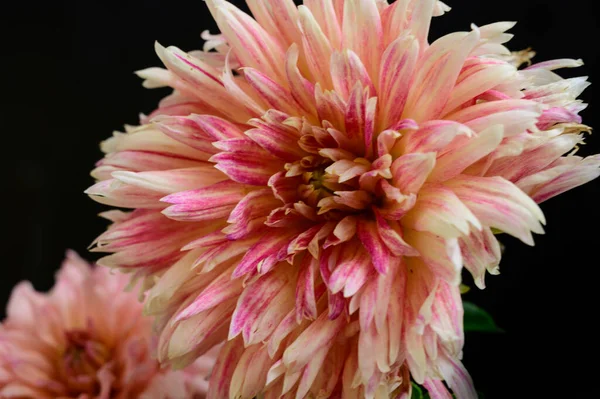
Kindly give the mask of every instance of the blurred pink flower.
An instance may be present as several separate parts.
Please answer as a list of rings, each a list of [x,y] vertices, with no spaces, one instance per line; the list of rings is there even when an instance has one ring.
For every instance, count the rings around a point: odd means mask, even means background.
[[[152,357],[151,320],[142,315],[142,306],[133,293],[124,292],[127,279],[122,275],[112,275],[106,268],[92,268],[74,253],[70,251],[57,276],[56,285],[49,294],[36,293],[28,282],[20,283],[13,291],[7,310],[7,319],[0,324],[0,398],[26,398],[43,399],[47,398],[110,399],[197,399],[204,398],[208,387],[207,377],[214,365],[215,352],[204,356],[183,371],[172,371],[160,368],[156,359]]]
[[[291,0],[246,0],[254,19],[224,0],[206,0],[222,34],[203,33],[204,50],[189,52],[156,44],[156,50],[167,69],[149,68],[138,72],[147,88],[170,86],[175,90],[148,116],[102,144],[106,156],[92,173],[98,182],[86,192],[102,204],[136,209],[132,212],[110,211],[104,215],[114,223],[97,241],[95,250],[112,253],[99,263],[131,273],[149,291],[145,310],[156,317],[160,361],[185,366],[217,344],[224,342],[211,381],[209,398],[251,398],[260,393],[266,398],[381,398],[410,396],[410,378],[425,386],[433,398],[450,398],[446,384],[458,398],[475,398],[472,381],[460,361],[464,339],[459,285],[463,266],[471,272],[477,285],[483,289],[486,271],[496,275],[501,254],[494,227],[533,246],[533,233],[543,234],[544,215],[536,204],[599,176],[600,156],[581,158],[570,151],[583,141],[579,95],[588,85],[585,78],[562,79],[552,70],[580,66],[582,61],[563,59],[517,69],[534,55],[527,51],[512,54],[505,46],[513,23],[502,22],[453,33],[428,44],[430,21],[450,8],[437,0],[399,0],[390,5],[384,0],[308,0],[297,8]]]

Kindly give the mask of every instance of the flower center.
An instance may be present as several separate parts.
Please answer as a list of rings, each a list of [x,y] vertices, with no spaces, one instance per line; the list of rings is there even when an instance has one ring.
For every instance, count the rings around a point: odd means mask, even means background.
[[[67,345],[62,357],[62,369],[65,381],[70,391],[80,393],[82,392],[99,393],[100,387],[98,380],[97,373],[111,358],[111,352],[107,346],[101,342],[95,339],[89,331],[76,329],[65,332]]]

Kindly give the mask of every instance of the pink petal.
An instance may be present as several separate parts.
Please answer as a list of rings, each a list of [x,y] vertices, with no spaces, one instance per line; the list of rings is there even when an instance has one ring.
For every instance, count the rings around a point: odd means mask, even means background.
[[[383,34],[380,16],[374,1],[368,0],[346,0],[344,4],[342,31],[344,39],[344,46],[358,55],[362,61],[373,81],[378,81],[379,65],[382,51],[382,42]]]
[[[461,68],[467,56],[479,40],[479,31],[475,30],[469,33],[461,32],[450,34],[435,41],[423,54],[421,61],[417,67],[417,71],[402,117],[414,119],[419,122],[438,118],[450,97]],[[435,97],[430,95],[436,93]]]
[[[471,165],[487,155],[497,148],[503,137],[503,129],[502,125],[494,125],[469,140],[462,146],[448,152],[443,155],[436,160],[435,168],[429,176],[429,181],[434,182],[438,182],[445,181],[459,174]]]
[[[439,186],[431,186],[421,190],[417,204],[402,220],[402,225],[418,231],[426,231],[445,238],[455,238],[469,233],[471,226],[481,230],[481,224],[478,219],[467,207],[452,190]]]
[[[461,175],[447,182],[447,186],[451,188],[454,192],[471,210],[484,225],[497,228],[518,238],[529,245],[533,245],[532,231],[543,235],[542,223],[546,223],[542,212],[535,202],[512,183],[500,177],[480,177]]]
[[[379,102],[384,105],[380,108],[379,117],[379,126],[386,129],[400,119],[409,93],[410,85],[419,53],[419,48],[418,41],[412,36],[401,36],[390,44],[385,51],[382,58],[379,75],[379,90],[378,92]]]
[[[280,83],[284,81],[284,73],[283,68],[285,56],[282,47],[252,18],[228,2],[221,0],[209,0],[207,4],[220,29],[242,66],[255,68],[276,79]]]
[[[302,5],[298,7],[299,23],[302,34],[302,43],[308,66],[311,73],[315,80],[315,83],[319,83],[324,89],[330,89],[333,87],[330,73],[330,60],[332,52],[331,44],[308,7]]]
[[[356,83],[360,82],[363,87],[369,87],[371,93],[375,93],[375,89],[365,67],[357,54],[350,50],[345,50],[341,52],[334,52],[331,57],[331,73],[334,89],[340,94],[342,99],[347,101]]]
[[[378,233],[377,225],[375,222],[363,219],[360,219],[358,223],[358,230],[357,228],[358,235],[363,245],[370,255],[373,265],[378,272],[382,274],[386,274],[390,265],[392,256],[393,256],[390,251],[381,238]]]
[[[470,271],[473,277],[475,284],[481,289],[485,288],[485,284],[484,279],[486,270],[493,274],[498,274],[498,266],[501,256],[501,251],[499,243],[489,228],[485,227],[480,231],[474,231],[468,236],[460,237],[459,243],[465,268]]]
[[[436,161],[436,154],[432,152],[426,153],[409,153],[398,158],[392,163],[391,170],[393,177],[392,182],[394,186],[399,188],[402,193],[417,193],[429,176],[435,165]]]

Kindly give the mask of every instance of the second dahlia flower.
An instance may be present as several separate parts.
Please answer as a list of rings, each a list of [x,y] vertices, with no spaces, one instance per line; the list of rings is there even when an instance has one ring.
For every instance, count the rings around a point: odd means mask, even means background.
[[[428,44],[430,21],[450,8],[436,0],[399,0],[390,5],[384,0],[308,0],[297,8],[291,0],[247,0],[254,19],[224,0],[206,0],[222,34],[204,34],[204,51],[187,52],[157,44],[155,49],[167,69],[151,68],[138,72],[147,88],[170,86],[175,90],[140,124],[107,140],[102,147],[106,155],[92,174],[99,182],[86,192],[101,203],[135,210],[106,214],[114,224],[97,240],[97,250],[113,253],[99,263],[131,273],[148,291],[146,313],[156,316],[160,361],[182,367],[224,341],[210,383],[209,398],[369,398],[410,397],[411,379],[425,386],[433,398],[450,398],[449,388],[459,398],[477,397],[470,378],[460,361],[464,338],[459,287],[463,265],[482,289],[486,272],[497,274],[501,248],[492,231],[501,230],[533,246],[532,233],[543,233],[544,215],[537,204],[599,176],[600,157],[581,158],[570,151],[583,141],[582,132],[588,130],[577,113],[585,107],[577,97],[588,84],[585,78],[562,79],[553,70],[581,65],[580,60],[554,60],[519,69],[533,54],[509,52],[504,46],[513,23],[502,22],[453,33]]]
[[[128,280],[122,275],[112,275],[106,268],[93,268],[71,251],[58,274],[56,284],[49,294],[41,294],[34,291],[28,282],[21,283],[13,290],[7,310],[7,319],[0,324],[0,398],[55,399],[203,399],[207,390],[209,374],[214,364],[214,353],[205,356],[182,371],[162,370],[153,355],[154,344],[151,335],[151,319],[142,316],[142,306],[134,293],[123,292]]]

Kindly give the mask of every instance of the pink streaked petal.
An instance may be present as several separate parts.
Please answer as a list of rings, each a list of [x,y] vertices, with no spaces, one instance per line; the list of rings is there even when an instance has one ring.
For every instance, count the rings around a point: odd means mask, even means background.
[[[418,256],[418,251],[413,248],[405,241],[401,235],[401,228],[397,221],[390,220],[386,220],[377,209],[374,208],[373,211],[376,217],[377,229],[379,236],[394,256]]]
[[[582,123],[582,118],[578,114],[566,108],[562,107],[553,107],[543,111],[541,115],[538,119],[536,126],[541,130],[545,130],[550,129],[557,124],[568,123]]]
[[[271,176],[275,174],[281,169],[281,165],[279,161],[272,161],[254,157],[256,154],[245,152],[225,152],[214,155],[210,160],[216,163],[215,168],[220,170],[235,181],[246,184],[260,186],[266,186]]]
[[[306,250],[309,246],[311,242],[317,235],[323,226],[323,224],[318,224],[308,229],[295,237],[290,243],[287,250],[289,254],[294,254]]]
[[[374,149],[374,145],[376,141],[377,137],[375,136],[376,120],[377,108],[378,100],[375,96],[367,100],[365,112],[365,125],[364,134],[365,156],[369,158],[373,156]],[[383,155],[378,159],[382,159],[390,155]],[[390,164],[391,162],[391,155],[390,157]],[[376,160],[374,164],[377,162]]]
[[[173,205],[163,210],[162,213],[167,217],[174,220],[188,222],[194,222],[215,221],[226,218],[234,208],[235,204],[214,205],[209,208],[198,208],[194,205],[182,204],[184,205]]]
[[[232,377],[238,362],[244,351],[244,346],[240,339],[236,339],[225,343],[219,352],[217,360],[211,374],[209,385],[209,390],[207,394],[207,399],[221,399],[229,397],[229,389]]]
[[[320,0],[305,0],[304,4],[312,13],[315,19],[334,49],[339,49],[341,45],[342,39],[341,27],[338,21],[334,4],[336,2],[330,1],[324,2]]]
[[[393,186],[386,180],[381,180],[378,182],[379,188],[385,195],[382,206],[378,210],[387,220],[400,220],[415,204],[418,196],[413,193],[406,195],[402,194],[398,188]]]
[[[251,67],[263,71],[268,75],[277,79],[279,83],[283,82],[285,73],[281,67],[284,63],[285,56],[282,47],[252,18],[230,3],[222,0],[210,0],[206,2],[221,31],[225,36],[233,51],[243,67]]]
[[[472,379],[460,361],[447,355],[440,358],[440,371],[442,376],[457,397],[464,399],[477,399],[478,397],[477,393],[475,390]]]
[[[390,250],[378,234],[378,230],[377,223],[364,219],[359,219],[357,233],[363,245],[370,254],[373,265],[378,272],[382,274],[386,274],[390,265],[393,256]]]
[[[245,194],[238,202],[228,219],[228,223],[236,224],[240,223],[245,224],[249,223],[250,221],[259,217],[267,217],[273,208],[279,205],[277,199],[273,198],[269,189],[260,189],[258,190],[249,192],[246,190]]]
[[[328,301],[328,317],[330,320],[334,320],[337,318],[343,318],[340,317],[344,310],[346,305],[346,300],[343,298],[342,293],[332,294],[329,290],[327,295]]]
[[[315,86],[315,101],[317,108],[319,119],[327,122],[338,130],[343,130],[345,127],[345,114],[346,106],[344,102],[335,91],[324,91],[318,82]],[[331,134],[332,129],[327,127],[327,131]],[[326,127],[324,121],[323,123],[324,127]]]
[[[418,200],[415,206],[402,220],[402,225],[418,231],[426,231],[445,238],[455,238],[469,233],[472,227],[479,229],[482,227],[480,222],[467,206],[466,207],[452,190],[441,186],[435,186],[431,185],[421,190]]]
[[[377,136],[377,155],[381,157],[382,156],[390,154],[391,156],[391,151],[397,141],[401,136],[401,134],[394,130],[385,130]]]
[[[214,110],[214,108],[196,100],[195,98],[187,99],[174,99],[174,104],[168,104],[168,101],[163,101],[170,98],[168,97],[159,103],[159,107],[148,115],[140,114],[140,124],[149,124],[152,120],[161,116],[184,116],[194,114],[203,114],[210,113],[224,117],[228,117],[220,112]],[[175,96],[177,92],[176,92],[170,96]]]
[[[539,116],[544,107],[535,101],[519,99],[508,99],[506,100],[482,102],[463,109],[446,116],[445,118],[451,120],[464,124],[474,123],[478,126],[483,126],[484,121],[489,126],[494,117],[501,122],[505,122],[511,126],[511,115],[516,115],[522,117],[517,125],[512,124],[517,128],[527,122],[534,114]],[[514,134],[522,133],[524,131],[518,131]],[[511,129],[516,131],[517,129]],[[493,115],[500,114],[497,116]]]
[[[365,191],[359,190],[353,191],[335,191],[336,196],[332,197],[337,204],[344,205],[354,209],[364,209],[369,206],[372,200],[371,194]],[[319,207],[322,205],[318,205]]]
[[[345,116],[345,132],[348,139],[348,143],[340,143],[340,146],[355,153],[360,154],[364,152],[366,112],[368,89],[364,92],[361,83],[357,82],[352,91],[346,105]]]
[[[268,186],[272,189],[273,195],[279,200],[284,203],[291,203],[295,202],[298,198],[297,190],[299,185],[301,181],[300,178],[296,179],[292,179],[285,176],[285,172],[281,171],[271,176],[268,182]]]
[[[245,253],[257,242],[258,238],[256,237],[252,237],[234,241],[228,241],[217,245],[211,249],[201,254],[196,260],[192,268],[202,265],[201,273],[207,273],[220,266],[226,263],[235,263],[236,260],[241,260],[242,256],[241,255]]]
[[[327,312],[323,312],[320,316],[305,329],[286,349],[283,354],[283,362],[288,368],[288,370],[294,371],[301,370],[310,360],[314,353],[321,349],[330,345],[335,338],[337,334],[344,326],[346,322],[344,317],[339,317],[333,320],[329,319]]]
[[[173,46],[166,48],[162,47],[158,42],[154,44],[156,52],[165,65],[185,83],[181,84],[171,84],[179,90],[182,90],[210,108],[212,108],[219,113],[235,120],[241,122],[249,116],[241,106],[237,99],[228,92],[219,78],[218,71],[209,65]],[[209,98],[204,93],[210,93]]]
[[[452,399],[453,397],[444,384],[443,381],[439,380],[429,379],[425,379],[423,385],[427,390],[431,399]]]
[[[501,158],[495,161],[485,173],[490,176],[499,175],[512,182],[516,182],[533,174],[546,169],[552,163],[558,159],[562,155],[573,149],[577,144],[581,143],[583,139],[581,135],[573,134],[561,134],[534,148],[524,151],[519,156]]]
[[[172,334],[167,334],[171,328],[163,331],[159,340],[159,360],[164,362],[166,359],[170,359],[175,365],[187,365],[197,357],[195,353],[197,347],[208,346],[205,351],[217,344],[222,337],[223,328],[226,328],[232,312],[235,301],[230,301],[220,306],[208,310],[202,314],[194,316],[189,319],[178,322],[174,325]]]
[[[151,171],[141,172],[117,171],[112,173],[113,177],[121,182],[151,191],[160,192],[166,194],[193,189],[213,184],[224,180],[225,176],[220,172],[215,170],[213,165],[207,163],[193,168],[167,170],[163,171]]]
[[[243,333],[243,338],[245,343],[250,342],[250,336],[254,322],[258,320],[267,309],[272,301],[281,291],[289,280],[289,273],[285,270],[278,270],[274,272],[266,274],[246,287],[239,298],[234,312],[232,316],[229,332],[229,340],[235,338],[238,334]]]
[[[421,51],[424,51],[427,47],[428,34],[432,16],[435,8],[436,0],[424,0],[420,1],[410,1],[410,18],[405,26],[405,29],[410,30],[413,36],[417,37]]]
[[[348,298],[358,291],[367,280],[368,275],[371,274],[371,262],[368,254],[360,245],[345,246],[346,250],[342,252],[337,265],[329,278],[329,290],[334,294],[343,290],[350,295],[343,295]],[[350,279],[353,285],[346,289]]]
[[[512,75],[516,75],[516,68],[512,65],[495,60],[481,60],[476,58],[475,66],[466,64],[458,77],[458,81],[452,92],[451,96],[442,113],[442,116],[452,111],[463,104],[509,79]]]
[[[116,179],[111,179],[99,182],[85,190],[85,194],[89,195],[91,198],[100,203],[112,206],[127,208],[144,208],[149,209],[154,208],[161,209],[166,205],[160,203],[160,199],[164,193],[149,190],[124,183]]]
[[[583,65],[583,61],[580,59],[577,60],[573,59],[556,59],[554,60],[546,61],[533,64],[526,68],[526,70],[541,69],[552,70],[566,68],[570,68],[579,67]]]
[[[418,122],[434,119],[439,117],[449,99],[459,73],[466,58],[479,40],[479,31],[475,30],[469,33],[459,32],[448,35],[437,40],[425,51],[417,68],[417,72],[412,87],[415,89],[410,91],[402,117],[414,119]],[[430,93],[437,93],[432,97]]]
[[[487,155],[497,148],[503,137],[503,125],[495,125],[478,134],[478,135],[470,139],[462,146],[454,149],[447,152],[436,160],[435,168],[429,176],[429,181],[434,182],[438,182],[445,181],[459,174],[471,165]]]
[[[499,124],[503,125],[505,137],[511,137],[535,128],[538,118],[542,114],[538,111],[518,110],[510,110],[512,111],[499,112],[475,119],[465,123],[468,127],[477,132],[481,132],[488,129],[493,126]]]
[[[357,54],[361,59],[373,81],[378,81],[379,65],[382,52],[383,38],[383,31],[379,12],[374,1],[370,0],[348,0],[344,2],[342,30],[343,36],[343,45]]]
[[[316,259],[320,258],[322,247],[321,241],[323,240],[332,233],[336,225],[335,221],[330,221],[323,224],[317,233],[312,239],[309,243],[308,248],[309,253]]]
[[[333,49],[327,37],[311,12],[306,6],[302,5],[298,7],[299,23],[302,34],[302,43],[309,70],[317,83],[327,90],[333,88],[330,71],[330,60]]]
[[[285,0],[273,2],[268,0],[254,0],[248,2],[249,7],[261,26],[266,29],[273,38],[281,43],[286,48],[291,44],[295,42],[299,42],[300,34],[297,21],[297,8],[292,0]]]
[[[281,392],[280,398],[287,399],[293,399],[293,393],[292,389],[296,386],[302,374],[302,370],[294,370],[294,371],[287,369],[283,381],[283,386]]]
[[[302,137],[300,132],[295,128],[285,123],[288,119],[287,115],[278,111],[270,110],[260,119],[251,119],[248,123],[256,127],[256,129],[247,130],[245,134],[269,152],[283,160],[292,161],[303,158],[307,153],[299,147],[298,140]]]
[[[295,304],[294,285],[293,287],[294,280],[287,282],[285,286],[270,302],[265,312],[260,312],[259,317],[253,324],[248,326],[244,332],[248,337],[246,341],[248,346],[256,344],[261,345],[268,340],[281,321],[284,319],[289,312],[294,310]]]
[[[544,215],[535,202],[512,183],[500,177],[480,177],[461,175],[445,183],[477,217],[486,226],[495,227],[518,238],[529,245],[533,245],[533,239],[531,235],[531,231],[542,235],[544,231],[542,225],[545,221]]]
[[[164,154],[141,151],[133,151],[127,150],[109,154],[96,164],[96,168],[92,171],[91,175],[97,180],[106,180],[111,178],[111,173],[118,170],[126,170],[135,172],[150,171],[155,171],[190,168],[202,165],[200,161]]]
[[[212,140],[210,136],[208,136],[191,120],[186,117],[176,116],[161,116],[163,115],[152,118],[152,123],[160,129],[165,134],[180,142],[205,153],[213,154],[219,151],[211,145]]]
[[[470,235],[461,237],[459,243],[465,268],[469,270],[477,287],[481,289],[485,289],[485,283],[484,279],[486,270],[492,274],[499,274],[498,267],[501,256],[501,250],[499,242],[495,237],[490,228],[486,227],[479,231],[473,231]]]
[[[161,201],[169,203],[173,205],[163,211],[166,216],[176,220],[192,221],[207,220],[212,214],[215,218],[226,217],[231,212],[239,201],[245,196],[249,188],[242,185],[231,181],[224,181],[198,190],[183,192],[175,194],[162,198]]]
[[[436,153],[429,152],[427,153],[412,153],[401,156],[394,161],[391,166],[391,171],[393,176],[392,181],[393,185],[399,188],[402,193],[417,193],[428,178],[436,163]]]
[[[226,235],[217,228],[217,230],[212,232],[189,243],[184,246],[181,250],[185,251],[196,248],[207,247],[211,247],[215,245],[219,245],[224,243],[228,241]]]
[[[348,241],[355,236],[356,232],[357,224],[357,218],[354,216],[345,216],[336,226],[332,233],[334,235],[327,238],[323,246],[324,250],[325,249],[331,246],[338,245],[344,242]]]
[[[294,42],[289,48],[286,55],[286,68],[287,80],[290,87],[291,94],[296,101],[308,115],[315,117],[317,116],[314,98],[314,84],[305,78],[301,73],[297,65],[298,61],[299,53],[298,45]]]
[[[220,205],[227,204],[236,204],[253,188],[229,180],[225,180],[200,189],[175,193],[161,199],[161,201],[172,204],[183,205],[192,205],[196,206],[200,209],[210,208],[216,205],[215,202]]]
[[[284,232],[277,229],[270,229],[267,233],[260,238],[258,242],[251,247],[246,253],[234,271],[232,277],[237,278],[245,275],[254,271],[259,271],[263,268],[269,268],[274,264],[284,259],[287,255],[287,248],[293,237],[297,233],[293,230]]]
[[[532,191],[532,199],[538,203],[540,203],[557,195],[586,183],[600,176],[600,156],[594,155],[574,163],[568,167],[558,166],[539,173],[538,175],[534,175],[539,182]],[[524,179],[517,184],[525,186],[529,183]]]
[[[434,152],[439,152],[443,150],[459,136],[471,137],[474,133],[469,128],[462,124],[456,122],[443,120],[427,121],[420,125],[417,131],[412,132],[401,139],[399,144],[405,153],[412,153],[417,152],[421,153]]]
[[[345,50],[341,52],[334,52],[331,57],[331,73],[334,88],[341,96],[344,101],[347,101],[353,88],[357,82],[361,83],[362,87],[369,87],[371,93],[375,93],[375,88],[365,68],[358,55],[354,52],[350,50]]]
[[[382,57],[379,75],[379,88],[378,95],[380,103],[384,105],[379,109],[379,127],[387,129],[389,128],[400,119],[409,93],[410,85],[419,53],[419,44],[415,37],[409,35],[407,36],[402,36],[392,42],[385,51]]]
[[[230,387],[229,397],[252,398],[258,395],[263,388],[267,378],[267,374],[271,366],[272,360],[269,358],[267,348],[260,345],[252,345],[245,350],[238,363],[232,377]]]
[[[234,76],[231,69],[230,64],[231,53],[228,53],[226,59],[225,67],[221,76],[222,81],[226,89],[231,95],[239,100],[243,108],[247,113],[253,117],[258,117],[266,111],[267,107],[260,99],[256,97],[252,88],[244,79],[239,76]],[[248,120],[245,118],[244,122]]]
[[[318,297],[315,292],[315,281],[319,264],[319,261],[313,257],[305,256],[301,265],[296,288],[295,300],[296,320],[299,324],[304,318],[311,320],[317,319],[317,301]]]
[[[234,267],[231,267],[214,280],[186,307],[177,313],[175,321],[185,320],[204,311],[219,305],[228,300],[239,296],[243,290],[242,279],[231,279],[231,273]]]
[[[290,115],[301,115],[302,113],[299,105],[290,92],[268,76],[258,70],[251,68],[243,68],[243,73],[247,82],[249,83],[261,99],[271,108],[281,111]]]
[[[206,154],[200,152],[167,136],[155,127],[151,125],[145,125],[137,128],[126,133],[115,132],[113,136],[101,144],[102,151],[106,153],[112,153],[129,150],[150,152],[160,154],[167,156],[174,156],[191,160],[195,160],[202,161],[206,160]]]
[[[188,119],[192,120],[196,125],[215,141],[231,139],[243,137],[243,133],[244,127],[240,126],[218,117],[210,115],[190,115]]]
[[[430,269],[434,273],[441,278],[453,285],[458,285],[460,281],[460,272],[462,268],[462,257],[457,238],[453,238],[445,239],[426,232],[419,232],[411,230],[406,232],[406,239],[420,254],[422,260]]]
[[[296,393],[296,399],[301,399],[307,397],[306,395],[308,394],[314,381],[316,380],[318,375],[322,372],[322,367],[325,361],[325,359],[329,352],[329,348],[326,347],[319,350],[309,362],[306,366],[304,370],[300,379]]]
[[[283,319],[272,334],[267,345],[271,357],[274,357],[280,348],[280,344],[294,331],[297,329],[303,329],[306,325],[310,324],[309,321],[305,320],[298,324],[296,320],[296,312],[293,308]]]

